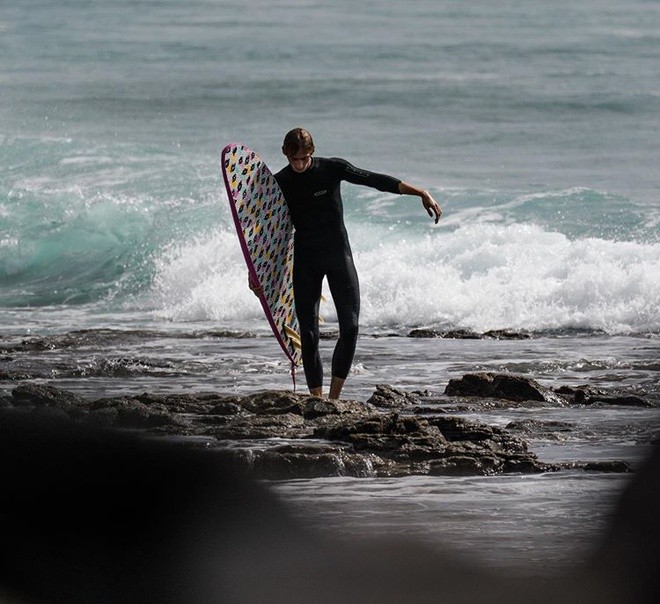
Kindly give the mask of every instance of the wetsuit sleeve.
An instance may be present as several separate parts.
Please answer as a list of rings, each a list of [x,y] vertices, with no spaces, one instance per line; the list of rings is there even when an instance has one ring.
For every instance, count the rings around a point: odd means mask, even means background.
[[[385,192],[400,194],[399,188],[400,180],[390,176],[369,171],[358,168],[343,159],[336,158],[332,158],[332,162],[334,163],[339,175],[340,179],[349,182],[353,184],[367,186]]]

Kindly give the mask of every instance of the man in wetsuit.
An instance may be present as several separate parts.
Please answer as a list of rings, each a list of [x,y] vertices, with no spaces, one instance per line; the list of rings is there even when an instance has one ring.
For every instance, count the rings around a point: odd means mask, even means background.
[[[314,157],[314,143],[309,132],[301,128],[296,128],[285,135],[282,151],[290,163],[275,175],[287,202],[295,229],[293,279],[295,307],[300,329],[303,365],[307,384],[311,394],[322,396],[323,369],[319,351],[319,308],[323,278],[326,277],[337,313],[339,328],[339,338],[333,354],[329,398],[338,399],[352,363],[357,341],[360,300],[358,279],[343,218],[343,207],[340,189],[341,180],[386,192],[419,196],[428,213],[437,223],[441,215],[441,208],[427,191],[388,176],[359,169],[342,159]]]

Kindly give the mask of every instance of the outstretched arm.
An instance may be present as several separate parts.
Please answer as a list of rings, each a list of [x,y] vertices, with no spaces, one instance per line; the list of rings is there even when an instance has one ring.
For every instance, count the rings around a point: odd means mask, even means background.
[[[423,206],[431,217],[435,217],[435,223],[437,224],[442,213],[441,208],[428,191],[386,175],[372,172],[358,168],[342,159],[334,158],[330,160],[338,169],[341,180],[345,180],[354,184],[368,186],[383,191],[408,195],[416,195],[421,198]]]
[[[402,181],[399,184],[399,193],[406,195],[416,195],[420,197],[423,205],[430,217],[435,217],[435,223],[437,224],[442,214],[442,210],[440,206],[430,194],[428,191]]]

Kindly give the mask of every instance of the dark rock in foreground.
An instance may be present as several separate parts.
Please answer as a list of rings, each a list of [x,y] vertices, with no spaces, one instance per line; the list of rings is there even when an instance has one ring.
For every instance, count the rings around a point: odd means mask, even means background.
[[[620,396],[586,387],[552,390],[527,377],[505,374],[477,373],[450,380],[443,398],[434,398],[427,392],[408,393],[382,384],[366,402],[344,400],[336,401],[284,391],[270,391],[241,396],[224,396],[214,392],[161,395],[146,393],[138,395],[89,400],[51,386],[24,383],[13,389],[10,396],[0,396],[0,410],[57,414],[79,424],[102,428],[139,430],[150,435],[190,437],[191,446],[203,442],[204,446],[231,458],[255,476],[270,479],[284,479],[329,476],[482,475],[552,471],[566,466],[543,463],[530,451],[524,438],[570,431],[570,424],[555,425],[534,420],[512,422],[505,429],[451,415],[450,409],[457,409],[456,401],[485,401],[482,408],[533,405],[565,407],[576,404],[630,404],[650,406],[644,399],[624,394]],[[575,466],[590,471],[626,471],[625,463],[590,464],[586,462]]]
[[[145,603],[235,603],[306,604],[310,602],[343,602],[489,604],[531,603],[542,604],[654,604],[660,600],[660,525],[656,519],[660,501],[657,479],[660,472],[660,450],[658,446],[629,483],[588,562],[578,559],[562,573],[542,572],[528,576],[523,565],[496,571],[482,564],[471,549],[459,552],[451,548],[451,531],[433,547],[403,535],[382,534],[344,540],[304,527],[264,484],[253,481],[233,465],[204,451],[118,431],[98,430],[43,410],[68,397],[64,392],[31,390],[47,406],[36,412],[25,406],[0,413],[0,468],[3,490],[0,500],[0,517],[4,519],[0,571],[0,602],[66,602],[70,604]],[[453,468],[473,472],[475,457],[459,457]],[[218,397],[212,393],[190,401],[194,405],[214,407]],[[180,409],[186,398],[178,395],[165,403]],[[299,451],[323,455],[313,444],[305,443]],[[400,428],[392,418],[387,428],[395,435]],[[87,404],[76,399],[74,408]]]
[[[403,409],[417,403],[417,396],[382,385],[366,403],[345,400],[335,401],[287,392],[265,392],[244,396],[221,396],[213,393],[164,395],[147,394],[90,401],[50,386],[26,384],[13,389],[11,397],[4,397],[5,405],[24,408],[30,407],[66,415],[73,421],[98,427],[141,430],[151,434],[204,437],[219,444],[219,448],[257,477],[274,479],[343,475],[354,476],[387,476],[457,474],[483,475],[510,472],[543,472],[557,468],[540,462],[522,439],[505,430],[468,420],[444,415],[422,418],[402,414]]]

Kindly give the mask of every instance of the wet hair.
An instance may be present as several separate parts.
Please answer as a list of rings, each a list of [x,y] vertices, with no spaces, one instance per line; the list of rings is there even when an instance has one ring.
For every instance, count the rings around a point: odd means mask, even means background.
[[[282,151],[287,157],[291,157],[301,153],[312,155],[315,149],[313,140],[311,134],[306,130],[302,128],[294,128],[287,133],[283,141]]]

